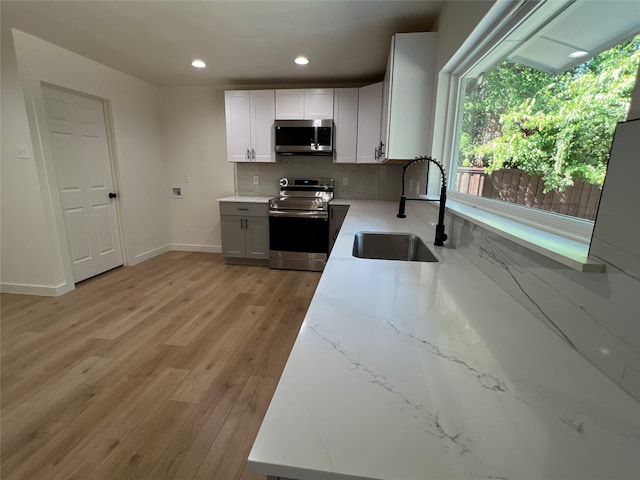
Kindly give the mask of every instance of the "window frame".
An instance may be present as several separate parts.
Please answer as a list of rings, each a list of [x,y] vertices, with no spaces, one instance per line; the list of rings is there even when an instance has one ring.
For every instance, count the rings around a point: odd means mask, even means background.
[[[527,30],[534,32],[571,4],[572,0],[537,2],[498,0],[492,8],[440,73],[439,83],[445,100],[441,104],[447,107],[439,114],[443,121],[440,149],[449,173],[448,197],[461,203],[557,236],[589,246],[594,225],[593,221],[519,205],[457,192],[455,188],[457,169],[457,153],[460,123],[461,107],[464,97],[462,89],[463,77],[473,72],[487,71],[496,66],[505,59],[509,52],[518,47],[516,43],[508,44],[502,41],[515,29],[525,25]],[[434,143],[434,151],[439,146]]]

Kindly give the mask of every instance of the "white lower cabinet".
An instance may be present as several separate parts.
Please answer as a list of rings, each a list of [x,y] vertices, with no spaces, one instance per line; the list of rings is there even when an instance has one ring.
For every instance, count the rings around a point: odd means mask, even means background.
[[[222,250],[223,255],[232,263],[248,263],[267,264],[269,257],[269,221],[267,204],[243,202],[221,202],[220,207]]]

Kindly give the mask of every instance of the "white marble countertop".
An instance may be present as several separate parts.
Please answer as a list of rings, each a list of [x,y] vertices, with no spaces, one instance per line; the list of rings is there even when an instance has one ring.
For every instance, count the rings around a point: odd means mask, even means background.
[[[218,202],[241,202],[262,203],[268,203],[272,197],[266,196],[242,196],[234,195],[217,199]]]
[[[407,203],[407,220],[396,219],[397,204],[388,202],[350,201],[350,210],[334,247],[249,457],[249,469],[260,473],[302,480],[333,479],[455,480],[460,479],[543,480],[633,479],[640,473],[640,406],[451,247],[433,247],[433,229],[415,220],[414,204]],[[353,258],[351,251],[355,231],[407,231],[419,234],[443,261],[436,263],[404,262]]]

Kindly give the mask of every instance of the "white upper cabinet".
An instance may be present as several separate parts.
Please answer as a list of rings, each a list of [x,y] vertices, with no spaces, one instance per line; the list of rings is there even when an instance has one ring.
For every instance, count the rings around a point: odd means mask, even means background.
[[[358,120],[358,88],[340,88],[334,90],[334,100],[333,115],[335,128],[334,133],[334,159],[335,163],[356,163]]]
[[[314,119],[333,119],[333,89],[284,89],[282,90],[276,90],[276,119],[281,120]]]
[[[226,126],[227,148],[227,160],[237,162],[250,161],[251,135],[250,91],[225,91],[225,106]]]
[[[275,101],[274,90],[250,91],[251,121],[251,137],[252,161],[261,162],[275,162],[275,156],[274,133],[273,127],[275,118]]]
[[[273,123],[275,118],[275,95],[274,90],[253,90],[225,91],[225,104],[227,151],[227,160],[234,162],[275,162]]]
[[[381,121],[382,95],[383,83],[378,83],[359,88],[358,111],[357,142],[357,163],[380,163],[380,157],[379,152]]]
[[[334,89],[306,89],[304,92],[304,119],[333,119],[334,109]]]
[[[385,80],[382,107],[382,118],[380,134],[383,159],[412,159],[418,156],[431,154],[436,74],[435,67],[437,33],[426,32],[397,34],[393,36]]]
[[[288,89],[286,90],[276,90],[276,119],[281,120],[291,120],[304,119],[304,89]]]

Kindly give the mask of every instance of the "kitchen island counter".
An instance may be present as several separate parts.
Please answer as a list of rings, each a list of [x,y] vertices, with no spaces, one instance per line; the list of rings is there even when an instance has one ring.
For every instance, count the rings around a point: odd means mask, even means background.
[[[433,246],[434,228],[417,220],[419,204],[408,202],[406,219],[396,219],[397,203],[348,200],[351,205],[249,457],[249,468],[259,473],[301,480],[334,479],[454,480],[461,479],[546,480],[635,479],[640,471],[640,404],[631,398],[453,248]],[[354,258],[351,253],[356,231],[409,232],[418,234],[442,260],[436,263],[408,262]]]

